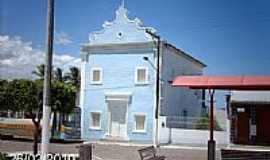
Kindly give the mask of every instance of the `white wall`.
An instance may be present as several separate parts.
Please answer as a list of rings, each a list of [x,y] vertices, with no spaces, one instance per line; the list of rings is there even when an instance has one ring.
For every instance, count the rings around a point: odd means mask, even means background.
[[[201,97],[201,90],[192,90],[185,88],[176,87],[172,87],[169,81],[172,81],[176,76],[183,75],[201,75],[203,71],[203,66],[192,60],[186,57],[181,53],[175,49],[170,46],[163,45],[162,50],[162,60],[161,77],[162,81],[161,90],[161,98],[162,96],[161,105],[161,112],[163,115],[174,116],[181,116],[184,109],[187,111],[187,116],[200,116],[201,110],[201,105],[200,101]]]
[[[204,144],[206,145],[209,139],[209,131],[207,130],[199,130],[181,129],[174,129],[176,128],[172,129],[172,136],[171,134],[172,139],[172,143],[192,144]],[[228,144],[227,133],[228,132],[222,131],[215,131],[214,134],[214,139],[215,139],[217,144]]]
[[[209,139],[209,131],[207,130],[194,130],[188,129],[172,128],[171,131],[170,130],[169,128],[161,128],[160,130],[159,141],[161,144],[165,144],[169,143],[170,136],[171,136],[171,143],[174,144],[183,144],[202,145],[207,145],[207,143]],[[214,134],[214,138],[216,142],[216,144],[222,145],[226,145],[229,144],[228,141],[228,133],[225,131],[215,131]],[[171,133],[171,135],[170,135],[170,131]]]
[[[159,143],[164,144],[165,144],[169,143],[170,139],[169,135],[170,136],[169,130],[166,126],[166,117],[164,116],[160,116],[158,121],[159,137]],[[164,126],[163,128],[162,124],[163,122]]]
[[[162,144],[167,144],[170,142],[173,144],[182,144],[203,145],[207,145],[207,143],[209,139],[209,130],[203,130],[187,129],[175,128],[171,128],[171,129],[166,127],[166,117],[161,116],[159,119],[159,143]],[[214,134],[214,138],[216,142],[217,145],[225,145],[229,144],[228,138],[229,132],[229,130],[225,131],[215,131]],[[165,123],[165,127],[160,126],[162,125],[160,124]]]

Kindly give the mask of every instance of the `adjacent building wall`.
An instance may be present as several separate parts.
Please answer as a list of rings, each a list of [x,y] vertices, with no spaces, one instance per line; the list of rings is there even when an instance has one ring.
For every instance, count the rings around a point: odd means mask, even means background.
[[[179,50],[170,45],[165,43],[162,48],[163,51],[162,56],[162,64],[161,75],[162,79],[161,90],[162,103],[161,110],[161,115],[172,116],[183,116],[183,111],[186,110],[187,116],[200,116],[201,110],[201,90],[192,90],[185,88],[176,87],[172,87],[171,84],[172,80],[177,76],[182,75],[202,75],[204,66],[187,56]]]

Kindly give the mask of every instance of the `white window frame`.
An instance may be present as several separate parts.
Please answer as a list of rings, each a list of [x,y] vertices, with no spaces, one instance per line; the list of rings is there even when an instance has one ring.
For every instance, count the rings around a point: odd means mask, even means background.
[[[149,78],[148,67],[141,66],[137,66],[135,70],[135,84],[140,85],[144,85],[149,84]],[[144,82],[139,82],[138,79],[137,75],[139,75],[137,73],[139,72],[137,71],[141,69],[144,69],[146,73],[146,77],[144,78],[146,78]]]
[[[95,130],[101,130],[101,111],[91,111],[90,114],[90,118],[89,122],[90,122],[89,128]],[[100,118],[99,116],[99,126],[93,126],[93,119],[92,114],[99,114]]]
[[[90,79],[91,84],[95,84],[98,85],[102,84],[103,76],[103,69],[100,67],[93,67],[92,69],[91,67],[90,77],[91,81]],[[93,76],[94,71],[99,71],[100,73],[100,80],[99,81],[95,81],[93,80],[94,76],[94,74]]]
[[[146,133],[147,129],[147,114],[143,113],[135,113],[134,116],[134,122],[133,127],[134,125],[133,130],[133,132],[136,133]],[[144,116],[145,118],[144,125],[144,129],[142,130],[137,130],[136,127],[136,122],[137,124],[136,120],[136,116]]]

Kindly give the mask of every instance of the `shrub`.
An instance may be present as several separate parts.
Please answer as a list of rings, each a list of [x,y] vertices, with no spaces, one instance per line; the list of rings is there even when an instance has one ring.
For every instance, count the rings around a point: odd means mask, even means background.
[[[208,130],[209,128],[209,117],[201,117],[196,123],[196,124],[195,128],[197,129]],[[218,131],[222,131],[223,130],[220,126],[216,120],[214,120],[214,130]]]

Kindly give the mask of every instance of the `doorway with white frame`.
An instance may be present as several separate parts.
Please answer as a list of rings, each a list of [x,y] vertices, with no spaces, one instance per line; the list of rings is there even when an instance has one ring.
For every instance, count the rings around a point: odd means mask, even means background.
[[[107,127],[108,134],[107,132],[108,137],[106,138],[109,138],[119,140],[127,140],[127,134],[128,108],[128,101],[120,100],[109,100],[108,102],[107,100],[108,108],[108,129]]]

